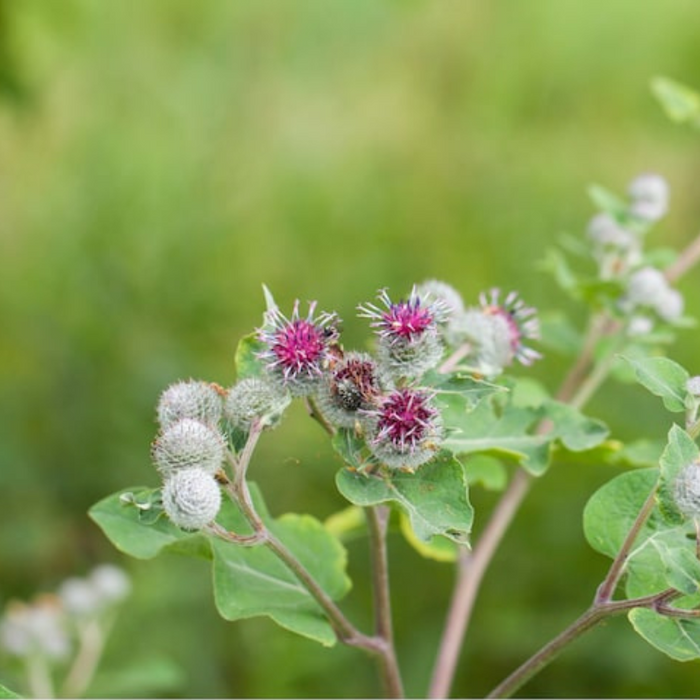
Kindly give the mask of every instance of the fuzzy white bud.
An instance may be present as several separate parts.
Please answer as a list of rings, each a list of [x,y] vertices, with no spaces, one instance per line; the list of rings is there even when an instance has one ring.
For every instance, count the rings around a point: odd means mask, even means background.
[[[696,397],[700,397],[700,376],[693,376],[688,379],[686,385],[686,390],[691,394]]]
[[[623,227],[608,213],[602,212],[595,215],[590,221],[587,228],[587,233],[592,242],[599,246],[612,247],[624,250],[635,247],[638,242],[637,237],[631,232]]]
[[[163,429],[183,418],[194,419],[211,426],[216,426],[221,417],[222,409],[222,400],[215,388],[209,383],[201,381],[190,380],[176,383],[167,388],[161,395],[157,410],[158,421]]]
[[[283,413],[290,403],[291,397],[279,384],[262,378],[250,377],[239,381],[230,389],[224,404],[224,415],[232,426],[248,432],[255,420],[262,420],[266,427],[275,427],[281,419]]]
[[[9,605],[0,623],[0,647],[13,656],[32,656],[38,654],[57,660],[65,659],[70,651],[70,643],[65,624],[65,615],[59,599],[51,595],[44,595],[32,604],[13,602]]]
[[[216,430],[196,420],[186,418],[172,424],[164,430],[154,443],[152,449],[153,458],[158,469],[165,476],[182,469],[199,468],[211,474],[215,473],[220,467],[223,461],[225,452],[225,444],[222,435]]]
[[[174,524],[182,529],[194,531],[201,529],[215,519],[221,506],[221,492],[219,486],[213,476],[201,469],[182,469],[174,473],[166,480],[162,493],[163,506],[167,515]]]
[[[650,222],[658,221],[667,213],[669,200],[669,186],[664,178],[656,174],[649,173],[640,175],[631,182],[628,188],[628,192],[632,200],[629,210],[632,215],[640,219]]]
[[[433,279],[424,281],[416,287],[417,294],[422,298],[427,298],[441,301],[445,310],[445,320],[455,316],[464,312],[465,308],[461,294],[452,286],[442,281]]]
[[[675,490],[674,494],[677,507],[686,517],[696,518],[700,517],[700,461],[694,461],[683,469],[678,476],[675,483]]]

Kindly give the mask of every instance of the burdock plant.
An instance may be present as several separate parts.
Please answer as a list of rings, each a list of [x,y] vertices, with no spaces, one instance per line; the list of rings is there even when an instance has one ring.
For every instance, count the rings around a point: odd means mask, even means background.
[[[661,354],[677,330],[688,325],[675,283],[700,257],[700,238],[673,260],[648,247],[653,227],[669,207],[668,185],[658,174],[633,179],[625,199],[599,186],[591,189],[597,212],[576,245],[577,264],[560,249],[550,251],[544,264],[571,299],[588,306],[590,318],[581,338],[563,321],[540,324],[539,314],[515,292],[488,291],[469,304],[452,285],[433,279],[409,288],[405,295],[380,289],[377,303],[360,304],[359,311],[373,333],[365,349],[344,348],[337,313],[317,313],[314,301],[302,317],[298,300],[286,316],[266,288],[262,326],[240,341],[236,355],[236,377],[227,390],[205,382],[177,383],[165,390],[157,413],[162,426],[153,447],[154,463],[163,483],[148,489],[126,489],[94,505],[90,515],[122,551],[147,559],[169,549],[209,557],[217,610],[229,621],[263,614],[290,631],[330,646],[340,641],[376,658],[386,696],[401,697],[404,691],[392,624],[387,532],[394,525],[421,554],[451,562],[456,569],[455,593],[446,608],[444,633],[435,643],[435,665],[425,691],[432,698],[448,697],[474,603],[484,574],[516,511],[532,485],[566,454],[619,464],[622,442],[609,440],[606,425],[581,411],[604,382],[625,372],[662,400],[665,409],[686,416],[682,426],[674,423],[656,465],[625,471],[595,493],[584,511],[584,529],[590,545],[613,561],[588,610],[493,689],[491,696],[511,695],[583,633],[613,615],[626,614],[635,632],[665,654],[680,660],[700,658],[700,482],[696,441],[700,434],[698,378]],[[334,482],[349,508],[331,529],[310,515],[270,515],[260,488],[250,480],[259,440],[277,437],[272,432],[293,400],[300,400],[328,438],[339,462]],[[349,589],[342,524],[363,517],[370,550],[375,622],[373,631],[362,630],[344,614],[339,602]],[[527,376],[529,366],[543,357],[537,345],[541,333],[544,347],[573,355],[571,368],[553,393]],[[515,465],[492,512],[480,514],[484,524],[475,538],[469,490],[499,483],[504,464]],[[468,466],[480,455],[479,477]],[[519,391],[524,373],[529,391]],[[532,560],[542,553],[535,544]]]

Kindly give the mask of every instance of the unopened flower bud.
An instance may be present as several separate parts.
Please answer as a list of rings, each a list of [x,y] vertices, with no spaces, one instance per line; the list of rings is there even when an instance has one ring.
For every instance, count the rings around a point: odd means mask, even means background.
[[[215,388],[209,383],[201,381],[190,380],[176,383],[167,388],[161,395],[157,410],[158,420],[162,428],[166,428],[173,423],[184,418],[194,419],[211,426],[216,426],[221,417],[222,409],[222,400]]]
[[[630,320],[627,329],[627,334],[631,337],[639,337],[647,335],[653,330],[653,320],[646,316],[635,315]]]
[[[696,460],[682,470],[678,476],[675,483],[675,490],[674,494],[677,507],[683,514],[690,518],[700,518],[700,461]]]
[[[199,468],[181,470],[174,473],[166,480],[162,493],[163,505],[166,514],[175,525],[183,529],[193,531],[200,530],[215,519],[221,506],[221,494],[219,486],[212,475]]]
[[[131,582],[124,570],[117,566],[109,564],[102,564],[93,569],[89,576],[89,580],[105,604],[111,604],[120,602],[126,598],[131,591]]]
[[[629,280],[626,295],[627,300],[634,306],[649,306],[654,307],[660,298],[667,293],[669,287],[666,279],[661,271],[652,267],[645,267],[638,270],[632,274]]]
[[[674,289],[669,288],[666,293],[660,296],[654,307],[658,314],[664,321],[671,322],[679,319],[682,315],[684,307],[684,299],[680,292]]]
[[[25,657],[40,655],[57,660],[65,659],[70,651],[70,642],[65,625],[65,614],[59,599],[53,595],[42,595],[32,603],[10,602],[0,624],[0,646],[11,655]]]
[[[587,228],[587,233],[592,242],[597,246],[618,248],[624,250],[631,248],[637,245],[637,237],[631,232],[623,227],[609,214],[604,211],[595,215],[590,221]]]
[[[648,173],[637,177],[629,185],[628,192],[632,200],[629,210],[632,215],[645,221],[654,222],[663,217],[668,210],[669,194],[668,184],[664,178],[656,174]]]
[[[215,473],[220,467],[224,458],[225,450],[225,444],[222,435],[216,430],[196,420],[186,418],[170,425],[155,441],[152,448],[152,453],[156,466],[163,475],[167,476],[179,470],[197,467],[211,474]]]
[[[231,425],[245,431],[249,431],[254,421],[259,420],[267,427],[273,427],[277,425],[291,400],[289,393],[282,388],[279,384],[263,378],[250,377],[238,381],[229,391],[224,406],[224,414]]]
[[[700,376],[693,376],[688,379],[686,385],[686,390],[692,395],[696,397],[700,397]]]

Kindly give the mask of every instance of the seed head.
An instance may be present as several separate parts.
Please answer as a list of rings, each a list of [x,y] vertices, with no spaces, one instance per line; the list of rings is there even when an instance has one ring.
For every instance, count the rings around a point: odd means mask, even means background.
[[[170,425],[159,435],[152,447],[152,455],[157,468],[166,477],[179,470],[197,467],[211,474],[215,473],[220,467],[225,455],[225,444],[223,436],[216,430],[196,420],[185,418]]]
[[[367,353],[349,352],[339,360],[332,364],[326,375],[317,395],[318,408],[330,423],[337,426],[351,428],[355,426],[357,420],[363,416],[361,412],[371,409],[376,402],[382,390],[386,388],[388,380],[383,377],[375,360]]]
[[[389,467],[412,471],[432,458],[438,450],[442,435],[442,427],[439,413],[433,404],[433,396],[425,390],[406,388],[402,388],[384,397],[376,408],[366,412],[367,443],[370,450],[382,463]]]
[[[161,395],[157,410],[158,420],[162,428],[166,428],[173,423],[183,418],[194,419],[211,426],[216,426],[221,418],[222,408],[222,399],[216,390],[210,383],[193,380],[188,380],[175,383],[166,389]]]
[[[282,388],[279,384],[266,378],[251,377],[239,380],[229,391],[224,406],[224,414],[231,425],[245,431],[249,431],[254,421],[259,420],[267,427],[274,427],[278,425],[284,412],[291,400],[289,393]]]
[[[212,475],[199,468],[183,469],[172,474],[166,481],[162,492],[163,506],[167,515],[174,524],[182,529],[194,531],[201,529],[215,519],[221,506],[221,494],[219,486]]]
[[[382,308],[372,303],[359,306],[360,316],[371,319],[370,325],[378,335],[377,353],[380,361],[392,377],[419,377],[438,363],[442,356],[443,349],[438,332],[438,324],[444,319],[446,312],[445,304],[441,300],[433,301],[419,295],[415,286],[408,299],[393,303],[385,289],[379,291],[378,298],[386,308]]]
[[[317,318],[313,318],[317,302],[309,303],[309,311],[306,318],[299,317],[299,304],[298,299],[295,303],[291,319],[286,318],[276,306],[265,313],[263,327],[258,330],[258,337],[267,347],[258,356],[265,361],[269,374],[278,380],[294,396],[305,396],[314,392],[321,376],[327,359],[330,346],[338,339],[337,325],[340,321],[335,314],[323,313]]]

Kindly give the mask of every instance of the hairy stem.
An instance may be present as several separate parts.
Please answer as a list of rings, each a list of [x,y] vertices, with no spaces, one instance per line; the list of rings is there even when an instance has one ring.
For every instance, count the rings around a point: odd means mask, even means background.
[[[656,503],[656,488],[654,488],[647,497],[635,519],[620,548],[604,580],[598,589],[596,596],[596,603],[606,603],[610,601],[622,575],[630,552],[642,528],[649,517]]]
[[[665,270],[665,276],[669,282],[675,282],[686,273],[700,261],[700,233],[681,253],[675,262]]]
[[[623,601],[612,601],[604,603],[596,602],[571,625],[545,645],[489,693],[488,698],[508,698],[552,661],[567,646],[607,617],[623,613],[635,608],[646,608],[656,610],[671,595],[675,595],[677,591],[666,591],[652,595]]]
[[[390,512],[387,506],[377,506],[364,508],[368,526],[370,547],[372,559],[373,585],[375,616],[375,634],[386,643],[386,653],[379,658],[380,670],[385,690],[386,697],[399,698],[404,696],[402,680],[399,669],[394,646],[386,539],[386,534]]]

